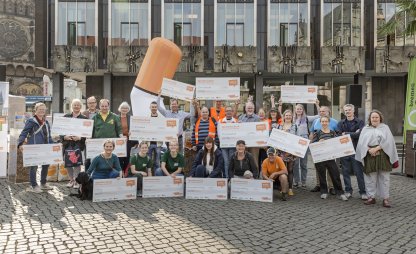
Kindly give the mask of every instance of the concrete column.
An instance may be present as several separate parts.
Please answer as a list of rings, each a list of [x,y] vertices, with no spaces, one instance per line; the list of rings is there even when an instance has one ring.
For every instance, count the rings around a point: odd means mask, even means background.
[[[255,103],[256,107],[256,113],[263,105],[263,76],[261,75],[255,75],[255,95],[256,99]]]
[[[57,72],[52,75],[53,86],[52,89],[52,105],[50,110],[53,112],[63,112],[64,94],[64,77],[62,73],[58,72]]]
[[[305,84],[303,85],[314,85],[314,76],[310,74],[305,74],[304,82]],[[314,115],[315,104],[307,104],[306,109],[307,115]],[[319,87],[318,89],[318,94],[319,92]]]
[[[106,73],[104,74],[103,85],[103,98],[108,99],[109,99],[112,104],[112,91],[111,93],[112,87],[112,74],[110,73]],[[113,108],[112,106],[111,108]]]
[[[359,116],[363,119],[367,119],[369,114],[372,109],[372,81],[367,81],[365,84],[364,88],[363,88],[365,92],[365,105],[363,114],[361,114],[365,117]]]
[[[6,65],[0,65],[0,81],[6,81]]]

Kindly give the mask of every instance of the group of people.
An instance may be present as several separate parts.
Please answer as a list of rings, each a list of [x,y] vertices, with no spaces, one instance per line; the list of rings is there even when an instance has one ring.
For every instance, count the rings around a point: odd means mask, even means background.
[[[294,195],[294,189],[298,187],[306,188],[308,151],[302,159],[271,147],[247,147],[243,139],[237,141],[235,147],[227,148],[220,148],[218,124],[253,122],[267,122],[270,132],[274,128],[309,139],[313,142],[319,142],[342,135],[350,135],[356,151],[355,155],[344,157],[340,159],[344,185],[342,184],[337,160],[331,160],[315,163],[316,173],[316,186],[310,191],[319,192],[322,199],[326,199],[330,193],[336,195],[342,200],[347,201],[353,194],[350,173],[356,174],[360,197],[368,205],[374,204],[377,193],[382,198],[384,207],[391,207],[389,199],[389,172],[399,164],[393,136],[389,128],[384,122],[383,114],[376,110],[371,111],[366,124],[354,115],[354,105],[348,104],[343,107],[346,118],[339,122],[331,117],[329,107],[320,106],[318,99],[315,104],[319,115],[307,116],[302,104],[295,105],[294,110],[287,109],[282,112],[283,103],[280,99],[275,108],[275,98],[271,96],[271,108],[267,116],[263,109],[259,109],[256,115],[254,102],[245,102],[244,113],[238,116],[237,112],[239,100],[233,106],[224,106],[222,101],[215,101],[213,107],[200,106],[197,100],[193,99],[191,113],[179,111],[178,99],[171,99],[169,110],[165,110],[159,93],[158,99],[150,104],[150,117],[178,118],[179,122],[177,141],[167,143],[159,142],[141,142],[129,140],[130,131],[130,105],[126,102],[121,103],[118,109],[121,114],[117,115],[109,110],[110,102],[106,99],[100,100],[98,110],[96,97],[87,98],[87,111],[81,112],[82,102],[76,99],[72,103],[72,111],[64,117],[92,119],[94,123],[92,138],[110,138],[127,137],[127,151],[135,151],[124,158],[118,158],[113,152],[115,145],[111,138],[103,143],[103,152],[91,160],[85,160],[85,169],[92,179],[114,178],[126,176],[138,178],[138,190],[142,189],[142,178],[150,176],[175,176],[184,174],[185,163],[183,143],[183,125],[185,120],[190,118],[193,123],[192,140],[192,149],[196,155],[187,177],[240,178],[272,180],[276,189],[280,189],[282,201]],[[18,145],[51,143],[50,126],[45,117],[46,106],[39,102],[35,107],[34,116],[28,120],[19,138]],[[31,191],[38,192],[51,188],[46,182],[48,166],[43,164],[41,174],[41,186],[36,185],[36,167],[30,167]],[[85,150],[85,138],[72,136],[60,136],[64,149],[77,147],[81,150]],[[68,187],[79,188],[74,180],[80,171],[80,166],[66,168],[70,179]]]

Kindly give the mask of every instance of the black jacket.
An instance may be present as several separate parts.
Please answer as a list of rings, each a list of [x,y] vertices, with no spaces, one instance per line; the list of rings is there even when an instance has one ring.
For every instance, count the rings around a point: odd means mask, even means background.
[[[63,150],[68,149],[66,148],[78,146],[81,150],[82,152],[85,148],[85,142],[86,138],[81,138],[81,140],[77,141],[68,140],[64,140],[64,136],[60,136],[61,142],[62,142]],[[88,119],[87,117],[82,114],[81,114],[76,117],[79,119]],[[69,114],[65,114],[64,117],[73,118],[72,113],[67,113]]]
[[[229,178],[233,178],[235,176],[234,175],[243,177],[245,171],[248,170],[252,172],[254,178],[258,178],[259,172],[255,162],[254,158],[251,153],[247,152],[245,152],[245,157],[242,162],[242,167],[240,167],[240,163],[237,156],[237,152],[232,155],[232,156],[230,160],[229,167]]]
[[[345,133],[346,134],[350,134],[354,147],[355,148],[356,148],[360,134],[360,133],[364,126],[365,125],[363,120],[361,120],[356,117],[354,117],[353,121],[352,119],[352,124],[349,128],[346,122],[347,120],[348,119],[344,119],[339,122],[338,123],[338,130],[339,134]]]
[[[215,151],[214,153],[215,159],[213,167],[213,170],[208,177],[211,178],[220,178],[222,177],[222,173],[224,169],[224,161],[221,150],[214,146]],[[205,147],[203,149],[199,150],[193,163],[192,166],[189,176],[195,177],[196,171],[197,166],[202,164],[203,160],[204,153]]]

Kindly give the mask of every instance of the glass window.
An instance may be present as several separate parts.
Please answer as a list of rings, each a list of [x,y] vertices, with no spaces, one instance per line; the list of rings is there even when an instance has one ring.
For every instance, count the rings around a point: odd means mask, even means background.
[[[58,15],[56,16],[58,27],[56,45],[80,45],[91,46],[95,45],[95,5],[94,1],[88,0],[70,1],[60,0],[58,3]]]
[[[323,29],[323,40],[322,44],[325,46],[363,46],[361,43],[361,10],[363,7],[360,0],[323,0],[322,6],[323,16],[321,20]]]
[[[173,41],[179,46],[202,45],[202,39],[203,37],[201,25],[202,11],[203,1],[201,4],[201,0],[165,0],[162,10],[162,16],[164,17],[163,30],[163,34],[162,36]]]
[[[224,45],[233,46],[252,46],[256,45],[256,39],[255,30],[256,22],[255,18],[256,6],[254,0],[246,0],[242,1],[238,0],[217,0],[216,11],[215,9],[217,15],[216,22],[215,46],[220,46]]]
[[[292,45],[305,46],[309,46],[308,33],[308,28],[309,20],[308,16],[309,12],[309,1],[305,0],[296,0],[292,1],[282,0],[270,0],[269,36],[269,42],[270,46],[288,46]]]
[[[149,24],[148,20],[150,13],[149,2],[141,0],[112,0],[111,5],[111,45],[118,46],[147,46],[149,39]]]
[[[396,19],[400,21],[397,26],[394,34],[390,36],[384,36],[378,35],[377,42],[377,46],[386,46],[389,40],[390,46],[401,46],[410,45],[415,46],[415,36],[405,36],[402,34],[406,27],[412,20],[406,12],[404,15],[397,15],[397,12],[400,11],[394,0],[378,0],[377,3],[377,15],[376,13],[377,19],[377,31],[379,26],[383,25],[393,19]]]

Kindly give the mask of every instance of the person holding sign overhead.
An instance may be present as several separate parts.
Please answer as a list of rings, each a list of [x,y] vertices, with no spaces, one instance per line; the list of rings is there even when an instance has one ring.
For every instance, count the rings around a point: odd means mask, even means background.
[[[122,169],[121,169],[118,157],[112,153],[115,147],[114,141],[110,139],[105,140],[103,145],[104,151],[93,159],[90,166],[87,171],[87,172],[91,179],[106,179],[113,178],[122,177]]]
[[[287,200],[288,188],[288,172],[284,163],[282,159],[276,154],[276,150],[271,146],[267,151],[268,158],[265,159],[262,164],[262,175],[264,180],[269,180],[274,181],[276,185],[280,185],[282,193],[282,200],[285,201]]]
[[[339,169],[334,159],[332,160],[324,161],[316,163],[315,164],[319,177],[321,197],[322,199],[326,199],[328,195],[328,191],[326,177],[326,170],[328,170],[329,175],[332,180],[335,190],[340,199],[344,201],[348,201],[348,199],[345,195],[342,186],[342,182],[341,184]],[[330,130],[329,125],[330,119],[326,116],[321,116],[320,121],[321,128],[319,131],[315,132],[313,138],[312,142],[320,142],[337,136],[336,131]]]
[[[213,138],[209,136],[205,138],[203,147],[198,153],[193,163],[192,168],[190,172],[189,177],[199,177],[203,178],[207,177],[214,178],[221,178],[223,173],[224,165],[224,161],[221,150],[215,145]]]
[[[162,155],[161,163],[161,167],[155,170],[155,176],[170,176],[174,177],[177,175],[182,175],[182,171],[185,165],[185,161],[184,156],[180,153],[179,152],[179,146],[177,142],[173,141],[174,142],[170,142],[169,149],[169,150]]]
[[[72,187],[76,189],[80,187],[75,181],[75,179],[78,175],[81,169],[82,161],[81,153],[76,154],[76,150],[80,151],[84,151],[85,147],[85,138],[65,135],[66,136],[61,136],[61,141],[63,148],[64,153],[64,157],[69,157],[71,154],[81,156],[75,162],[72,160],[68,160],[74,164],[73,166],[67,166],[66,168],[68,173],[69,181],[66,187]],[[80,112],[82,105],[81,101],[78,99],[74,99],[71,104],[72,112],[64,115],[64,117],[72,118],[89,119]],[[64,158],[66,162],[68,158]]]
[[[33,144],[49,144],[53,143],[50,133],[50,127],[49,122],[45,119],[46,105],[43,103],[36,103],[34,109],[34,115],[26,121],[24,128],[21,133],[18,140],[18,147],[22,152],[23,150],[22,144],[23,145],[27,142],[28,145]],[[46,182],[48,170],[49,165],[42,165],[41,176],[41,186],[40,188],[36,181],[37,170],[38,166],[31,166],[29,170],[29,175],[31,187],[27,188],[26,190],[31,192],[40,193],[44,190],[51,190],[52,188]]]

